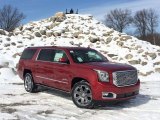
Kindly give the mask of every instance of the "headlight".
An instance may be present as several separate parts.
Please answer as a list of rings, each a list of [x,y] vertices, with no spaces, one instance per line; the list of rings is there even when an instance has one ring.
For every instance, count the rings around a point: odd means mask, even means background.
[[[99,79],[99,81],[104,82],[109,82],[109,74],[107,72],[100,70],[94,70],[97,72]]]

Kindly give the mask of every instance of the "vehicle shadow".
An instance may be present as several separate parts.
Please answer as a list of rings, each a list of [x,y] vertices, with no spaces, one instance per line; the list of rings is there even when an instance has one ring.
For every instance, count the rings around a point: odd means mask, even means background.
[[[142,94],[140,92],[140,94],[136,96],[136,97],[129,100],[122,101],[118,102],[105,102],[96,104],[95,108],[93,109],[106,110],[117,110],[125,108],[129,108],[139,106],[145,104],[151,100],[152,100],[152,97],[148,95]],[[72,94],[68,93],[54,89],[49,89],[44,87],[40,87],[41,92],[42,92],[53,95],[60,97],[61,97],[68,100],[72,100],[71,95]]]
[[[66,92],[55,89],[51,89],[46,87],[39,86],[38,90],[41,92],[49,94],[54,95],[58,97],[61,97],[65,99],[72,100],[71,95],[71,94]]]
[[[136,96],[136,97],[129,100],[122,101],[113,103],[106,103],[106,105],[103,104],[102,106],[100,105],[99,107],[98,105],[96,109],[103,110],[119,110],[125,108],[130,108],[142,105],[147,103],[153,98],[149,95],[140,94]]]

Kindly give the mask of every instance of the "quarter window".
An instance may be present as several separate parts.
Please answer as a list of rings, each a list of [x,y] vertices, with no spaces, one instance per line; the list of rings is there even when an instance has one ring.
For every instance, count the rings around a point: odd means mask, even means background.
[[[19,59],[25,59],[25,60],[29,59],[33,59],[32,58],[36,52],[38,50],[36,49],[28,49],[24,50],[24,52],[22,54],[21,58]]]

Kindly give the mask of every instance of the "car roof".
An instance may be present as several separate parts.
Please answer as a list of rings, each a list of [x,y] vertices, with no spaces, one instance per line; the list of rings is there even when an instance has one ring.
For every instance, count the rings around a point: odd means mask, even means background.
[[[76,47],[62,46],[37,46],[35,47],[29,47],[26,49],[35,49],[33,48],[38,49],[52,49],[56,48],[57,49],[61,49],[74,50],[81,50],[92,49],[88,47]]]

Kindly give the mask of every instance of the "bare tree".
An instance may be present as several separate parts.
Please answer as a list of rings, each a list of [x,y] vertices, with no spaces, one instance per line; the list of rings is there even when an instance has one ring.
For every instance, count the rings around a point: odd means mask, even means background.
[[[127,9],[124,10],[120,9],[113,9],[115,10],[111,10],[110,13],[108,13],[105,17],[105,21],[104,21],[107,26],[112,28],[120,32],[123,32],[124,30],[125,29],[129,26],[132,21],[131,11]]]
[[[138,11],[135,13],[134,20],[133,22],[138,32],[142,38],[142,39],[146,39],[145,38],[147,34],[147,13],[146,9],[144,9],[139,11]]]
[[[147,24],[148,22],[147,26],[148,34],[152,36],[153,43],[156,44],[155,39],[155,35],[154,34],[156,33],[156,29],[158,26],[158,15],[155,10],[151,9],[149,9],[148,12],[147,17],[148,15],[147,20]]]
[[[148,34],[150,36],[152,36],[152,40],[154,40],[154,34],[156,33],[156,29],[158,26],[158,16],[154,10],[152,9],[142,9],[144,10],[137,11],[135,14],[134,18],[134,22],[133,22],[136,28],[138,33],[139,33],[141,39],[147,39]]]
[[[20,23],[25,17],[23,13],[19,12],[20,11],[16,8],[14,8],[10,5],[6,5],[1,9],[0,10],[0,28],[5,30],[7,31],[11,31],[13,30],[20,25]]]

